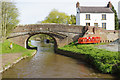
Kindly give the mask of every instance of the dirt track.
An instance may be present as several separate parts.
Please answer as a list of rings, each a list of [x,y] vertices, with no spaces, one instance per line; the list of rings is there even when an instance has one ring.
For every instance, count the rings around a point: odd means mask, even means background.
[[[95,46],[100,49],[105,49],[111,51],[120,51],[120,45],[114,44],[116,45],[103,45]]]
[[[18,58],[23,54],[21,53],[11,53],[7,54],[2,54],[2,67],[3,67],[9,64],[14,62],[16,59],[17,61],[17,57]]]
[[[104,49],[111,51],[120,51],[120,39],[119,39],[115,40],[115,41],[111,43],[106,45],[102,45],[96,46],[97,48]]]

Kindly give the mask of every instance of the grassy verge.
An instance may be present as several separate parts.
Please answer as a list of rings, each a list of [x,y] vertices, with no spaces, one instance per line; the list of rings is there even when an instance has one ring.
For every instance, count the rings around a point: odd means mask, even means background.
[[[31,41],[29,41],[28,44],[30,47],[35,47],[37,46],[33,46],[31,43]]]
[[[33,52],[35,52],[35,50],[29,50],[23,47],[13,43],[12,44],[13,45],[13,48],[12,49],[10,48],[10,41],[9,40],[5,40],[3,43],[0,43],[0,45],[2,49],[1,49],[1,53],[0,54],[3,54],[4,55],[4,54],[13,54],[11,55],[11,58],[8,56],[8,58],[10,58],[11,59],[11,61],[8,60],[6,59],[5,61],[5,64],[2,67],[0,67],[0,72],[4,68],[8,66],[12,66],[14,61],[16,62],[18,60],[21,59],[23,56],[25,59],[26,57],[31,57],[33,55]],[[16,53],[21,54],[15,57],[14,55]],[[12,58],[12,57],[14,57]],[[13,61],[13,60],[15,60]],[[6,63],[7,62],[7,63]]]
[[[120,72],[120,55],[119,57],[120,53],[118,52],[114,52],[108,51],[104,49],[99,49],[94,46],[98,45],[102,45],[100,44],[76,44],[72,43],[72,44],[64,46],[65,47],[60,48],[58,48],[62,50],[74,52],[80,54],[84,54],[86,55],[86,59],[90,62],[91,62],[91,64],[97,68],[97,69],[103,73],[111,73]]]
[[[9,40],[5,40],[2,44],[1,42],[0,45],[2,45],[2,53],[0,53],[0,54],[11,53],[24,53],[21,55],[26,56],[31,56],[34,51],[35,50],[29,50],[23,47],[16,44],[12,43],[13,47],[11,50],[10,45],[10,41]]]

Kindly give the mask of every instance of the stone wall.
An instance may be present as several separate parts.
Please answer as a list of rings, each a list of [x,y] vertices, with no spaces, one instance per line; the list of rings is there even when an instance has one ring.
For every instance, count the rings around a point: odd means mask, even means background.
[[[54,38],[55,43],[56,47],[61,47],[65,45],[67,45],[72,42],[77,40],[81,34],[67,33],[63,33],[68,36],[65,38],[58,37],[61,35],[54,36],[53,33],[51,36],[51,33],[46,33],[46,35],[48,35],[52,37],[53,38]],[[43,34],[41,33],[37,33],[35,34],[36,33],[32,34],[23,35],[15,37],[9,38],[11,41],[17,44],[26,48],[28,48],[28,42],[29,38],[37,34]],[[45,34],[45,33],[44,32],[44,34]]]
[[[33,25],[20,25],[15,28],[13,32],[15,33],[18,32],[16,33],[20,32],[24,32],[35,31],[48,31],[61,32],[66,32],[77,33],[81,33],[85,32],[85,28],[84,30],[85,26],[81,26],[71,25],[57,24],[35,24]]]
[[[101,42],[111,42],[119,38],[119,35],[120,31],[118,30],[106,30],[99,27],[96,27],[90,26],[89,25],[88,30],[85,34],[84,37],[100,37],[101,38]]]
[[[37,24],[33,25],[30,25],[18,26],[15,28],[13,33],[12,36],[14,36],[14,33],[20,33],[29,32],[29,34],[15,37],[10,39],[13,41],[11,42],[13,42],[24,47],[26,47],[27,42],[26,42],[29,37],[34,34],[34,35],[43,33],[47,35],[51,35],[51,37],[53,37],[56,42],[57,47],[61,47],[70,43],[77,40],[80,37],[101,37],[101,42],[111,42],[119,38],[120,36],[118,36],[119,32],[118,30],[105,30],[99,27],[89,26],[90,27],[71,25],[55,24]],[[33,31],[49,31],[47,32],[35,32]],[[63,36],[68,36],[64,38],[59,38],[60,35],[60,37]],[[52,32],[54,33],[51,33]]]
[[[10,38],[11,41],[14,42],[14,43],[26,48],[26,41],[29,36],[30,35],[23,35],[25,36],[13,37],[15,38]]]
[[[27,42],[26,42],[30,36],[38,34],[44,34],[49,35],[54,38],[54,39],[56,42],[57,47],[61,47],[70,43],[77,40],[80,36],[84,36],[82,35],[87,31],[87,27],[83,26],[70,25],[58,24],[34,24],[32,25],[20,25],[16,27],[11,35],[11,41],[15,43],[24,47],[27,47]],[[60,38],[64,36],[66,38]],[[16,37],[13,37],[14,36]]]

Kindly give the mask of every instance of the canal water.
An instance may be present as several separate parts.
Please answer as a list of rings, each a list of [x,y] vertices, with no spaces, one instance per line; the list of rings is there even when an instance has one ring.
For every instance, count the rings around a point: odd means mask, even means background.
[[[50,43],[49,44],[45,43],[42,43],[38,41],[32,41],[32,45],[37,46],[38,48],[36,55],[30,58],[25,59],[21,61],[14,66],[3,73],[2,76],[4,78],[113,78],[113,76],[108,74],[102,74],[94,70],[91,66],[87,65],[88,64],[80,60],[75,59],[61,55],[54,53],[54,47],[53,47],[54,45]]]

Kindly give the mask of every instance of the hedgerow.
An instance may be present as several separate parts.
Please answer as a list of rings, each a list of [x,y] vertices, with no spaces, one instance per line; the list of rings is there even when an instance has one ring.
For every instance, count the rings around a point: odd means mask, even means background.
[[[90,63],[95,66],[97,69],[103,73],[111,73],[120,72],[120,67],[119,62],[120,64],[120,58],[119,60],[120,56],[119,58],[120,53],[118,52],[106,51],[108,50],[103,49],[99,49],[94,46],[94,45],[98,45],[96,44],[69,44],[71,45],[67,45],[61,48],[58,49],[74,52],[80,54],[86,54],[86,59],[90,59],[88,60],[92,62]]]

